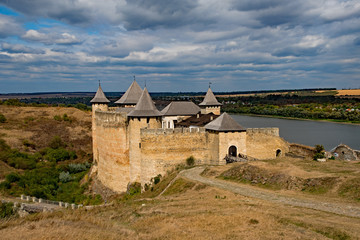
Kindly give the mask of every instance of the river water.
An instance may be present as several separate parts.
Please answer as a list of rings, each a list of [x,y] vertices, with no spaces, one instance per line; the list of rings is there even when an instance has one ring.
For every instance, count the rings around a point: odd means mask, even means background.
[[[239,115],[230,115],[242,126],[246,128],[278,127],[280,130],[280,136],[289,142],[294,143],[299,143],[310,146],[315,146],[316,144],[320,144],[324,146],[326,150],[330,150],[341,143],[345,144],[354,149],[360,150],[360,125],[343,124],[339,123],[317,121],[305,120],[295,120],[253,116]]]

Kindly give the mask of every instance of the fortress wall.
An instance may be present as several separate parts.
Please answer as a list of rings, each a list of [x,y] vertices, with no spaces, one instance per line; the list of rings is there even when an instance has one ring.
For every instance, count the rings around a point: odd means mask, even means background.
[[[247,133],[248,135],[259,134],[259,133],[262,134],[270,135],[274,136],[279,137],[279,128],[247,128]]]
[[[219,135],[219,159],[221,161],[217,164],[226,164],[226,162],[224,159],[228,152],[230,146],[236,146],[237,150],[237,154],[241,153],[246,155],[247,154],[246,143],[246,132],[220,132]]]
[[[130,182],[141,182],[141,160],[142,154],[141,156],[140,142],[141,144],[140,137],[140,133],[141,129],[148,128],[161,128],[161,118],[131,118],[129,121],[129,129],[128,127],[129,135],[129,143],[130,149],[129,156],[131,160],[130,165]]]
[[[95,122],[96,130],[95,134],[96,138],[96,150],[98,162],[98,178],[105,186],[115,191],[120,192],[126,191],[128,183],[130,179],[129,172],[129,147],[126,127],[127,123],[126,114],[122,113],[111,112],[95,111]]]
[[[192,155],[195,159],[197,164],[209,164],[218,160],[218,135],[214,134],[210,134],[200,129],[184,129],[182,133],[177,129],[171,131],[160,129],[142,129],[141,134],[141,145],[142,163],[141,183],[143,184],[150,181],[149,180],[153,177],[159,174],[165,175],[167,170],[174,168],[178,164],[182,164],[186,163],[186,159]]]
[[[266,128],[262,131],[261,129],[257,129],[254,131],[247,129],[246,143],[247,153],[248,156],[259,159],[268,159],[275,158],[277,150],[280,150],[282,156],[289,151],[289,144],[285,140],[278,136],[279,129],[270,130]]]
[[[312,158],[316,151],[314,147],[304,145],[295,143],[293,143],[289,145],[289,152],[293,153],[293,154],[301,156],[308,157]]]

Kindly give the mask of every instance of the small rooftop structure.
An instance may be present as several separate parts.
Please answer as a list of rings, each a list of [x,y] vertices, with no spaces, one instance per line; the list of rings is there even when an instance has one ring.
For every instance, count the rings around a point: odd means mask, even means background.
[[[162,116],[162,115],[155,106],[154,102],[153,102],[151,97],[148,92],[147,88],[145,87],[139,100],[135,107],[128,115],[130,117],[157,117]]]
[[[140,98],[142,93],[142,89],[141,88],[135,80],[134,80],[130,86],[120,99],[115,102],[115,104],[124,105],[136,105],[138,102]]]
[[[175,123],[175,127],[187,127],[185,128],[192,127],[204,127],[204,126],[218,117],[220,116],[216,115],[213,113],[203,114],[199,113],[178,123]]]
[[[226,112],[211,122],[205,125],[205,129],[210,130],[221,132],[235,132],[233,131],[239,132],[246,131],[246,129],[244,128],[238,123],[229,115]]]
[[[106,97],[101,87],[100,83],[99,82],[99,86],[97,91],[94,97],[90,102],[94,104],[99,103],[101,103],[105,104],[110,102]]]
[[[222,104],[218,102],[215,96],[210,87],[209,88],[204,98],[203,102],[200,103],[199,106],[222,106]]]
[[[161,112],[163,115],[164,116],[191,116],[200,112],[201,110],[197,105],[190,101],[175,101],[173,102],[172,102],[165,107]]]

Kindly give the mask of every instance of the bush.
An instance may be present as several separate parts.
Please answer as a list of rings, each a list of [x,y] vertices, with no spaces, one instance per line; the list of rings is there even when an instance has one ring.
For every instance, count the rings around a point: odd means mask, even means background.
[[[73,179],[70,174],[69,172],[62,172],[59,174],[59,178],[60,182],[63,182],[64,183],[72,181]]]
[[[90,164],[86,162],[87,163],[81,164],[82,163],[76,164],[69,164],[68,167],[70,173],[78,173],[84,171],[85,171],[92,165]]]
[[[49,142],[49,147],[55,149],[61,148],[65,148],[67,146],[62,140],[59,136],[54,136],[50,143]]]
[[[313,157],[313,160],[322,159],[320,158],[325,158],[325,153],[323,145],[315,145],[315,148],[316,152]]]
[[[161,174],[157,175],[156,178],[155,176],[153,180],[155,185],[159,183],[161,179]]]
[[[6,119],[4,115],[0,113],[0,123],[5,123],[7,119]]]
[[[13,173],[15,172],[11,173],[5,176],[7,177],[5,178],[7,182],[11,183],[19,181],[21,177],[20,176],[18,173]]]
[[[2,203],[0,200],[0,218],[6,218],[10,217],[15,214],[15,212],[13,208],[13,203]]]
[[[189,166],[193,166],[195,163],[195,158],[192,156],[191,156],[187,158],[186,161],[187,165]]]
[[[45,158],[46,159],[52,162],[56,162],[68,160],[72,160],[77,158],[76,153],[73,151],[67,151],[66,149],[62,148],[59,148],[55,149],[48,149],[46,155],[44,156]]]
[[[57,115],[55,115],[54,118],[54,120],[58,121],[62,121],[62,120],[61,116]]]

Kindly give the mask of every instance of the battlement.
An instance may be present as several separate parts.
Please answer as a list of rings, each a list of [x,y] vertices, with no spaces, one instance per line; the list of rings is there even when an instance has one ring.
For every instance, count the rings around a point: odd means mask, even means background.
[[[259,134],[263,134],[279,137],[279,128],[247,128],[246,131],[247,129],[247,133],[248,135]]]
[[[108,111],[95,110],[95,122],[97,126],[110,127],[123,127],[126,125],[127,119],[127,114],[122,112]]]
[[[205,128],[183,128],[165,129],[160,128],[156,129],[148,129],[144,128],[140,130],[141,134],[141,136],[143,136],[158,135],[156,136],[163,135],[179,134],[188,133],[204,133],[206,132]]]

